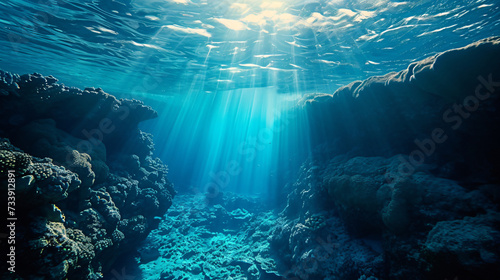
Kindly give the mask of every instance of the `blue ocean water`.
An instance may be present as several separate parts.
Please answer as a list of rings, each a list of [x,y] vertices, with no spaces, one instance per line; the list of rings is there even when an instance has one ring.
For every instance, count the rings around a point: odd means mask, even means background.
[[[330,93],[354,81],[405,69],[412,63],[447,50],[460,47],[500,33],[500,3],[495,0],[430,1],[352,0],[299,0],[277,1],[249,0],[231,1],[225,0],[5,0],[0,2],[0,69],[15,73],[38,73],[56,76],[60,83],[73,87],[99,87],[119,98],[139,99],[158,112],[158,118],[141,123],[140,129],[153,134],[156,155],[169,167],[169,177],[180,194],[216,194],[226,192],[261,197],[273,206],[286,204],[283,187],[292,184],[306,159],[316,152],[317,145],[312,145],[311,118],[299,102],[312,94]]]

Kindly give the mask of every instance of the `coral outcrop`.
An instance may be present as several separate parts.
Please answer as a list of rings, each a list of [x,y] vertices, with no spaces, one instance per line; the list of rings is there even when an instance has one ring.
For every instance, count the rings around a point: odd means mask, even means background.
[[[138,130],[138,123],[156,116],[156,112],[138,101],[118,99],[99,89],[89,88],[81,90],[64,86],[51,76],[45,77],[39,74],[18,75],[0,71],[0,138],[0,175],[2,197],[7,194],[8,179],[15,176],[16,222],[16,270],[13,274],[2,268],[2,279],[101,279],[112,270],[118,256],[136,249],[138,244],[158,225],[157,216],[162,216],[171,205],[175,192],[172,185],[167,179],[168,168],[158,159],[152,157],[153,143],[150,135]],[[2,251],[7,251],[7,243],[1,242]]]

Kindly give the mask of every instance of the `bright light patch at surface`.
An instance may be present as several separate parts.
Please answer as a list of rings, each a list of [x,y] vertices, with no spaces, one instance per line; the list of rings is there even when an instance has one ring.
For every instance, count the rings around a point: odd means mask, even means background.
[[[358,14],[353,11],[348,9],[345,9],[341,8],[343,9],[338,9],[338,13],[340,16],[341,18],[344,15],[351,17],[353,17],[357,15]]]
[[[242,22],[237,20],[225,19],[213,19],[216,21],[222,24],[229,29],[237,31],[244,30],[248,30],[249,28]]]
[[[119,33],[115,31],[101,26],[100,26],[98,27],[97,28],[97,29],[103,32],[109,33],[115,35],[116,35]]]
[[[283,7],[285,3],[284,2],[274,1],[264,1],[260,6],[261,8],[266,9],[279,9]]]
[[[191,3],[191,1],[189,0],[167,0],[173,3],[179,4],[183,4],[186,5]]]
[[[161,20],[160,19],[160,18],[155,16],[151,16],[147,15],[149,16],[146,16],[144,17],[150,20],[157,21]]]
[[[165,50],[155,45],[147,44],[142,44],[132,41],[129,42],[135,46],[150,48],[160,50]]]

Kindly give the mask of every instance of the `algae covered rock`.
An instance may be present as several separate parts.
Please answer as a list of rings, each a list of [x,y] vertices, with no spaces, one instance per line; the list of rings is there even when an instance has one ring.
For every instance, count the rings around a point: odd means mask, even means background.
[[[67,198],[69,194],[80,187],[81,182],[76,174],[60,166],[54,165],[51,159],[41,159],[30,155],[17,148],[13,149],[13,147],[7,140],[0,140],[1,146],[8,150],[0,150],[0,155],[6,156],[1,159],[5,162],[8,169],[4,171],[13,170],[16,175],[16,189],[19,198],[27,202],[19,207],[33,208],[48,203],[53,203]]]
[[[375,76],[363,81],[357,81],[340,88],[331,94],[315,94],[305,98],[301,103],[310,121],[310,129],[309,134],[314,147],[326,143],[331,147],[335,155],[346,154],[356,149],[360,155],[389,157],[398,154],[412,155],[413,162],[435,163],[442,167],[447,164],[453,169],[447,171],[449,179],[479,181],[498,180],[500,152],[497,144],[500,140],[500,133],[491,127],[497,127],[500,122],[498,111],[500,100],[498,95],[500,71],[500,37],[490,37],[457,49],[450,50],[410,64],[406,69],[381,76]]]
[[[21,175],[25,174],[31,164],[31,157],[24,153],[15,151],[3,150],[3,148],[0,152],[0,176],[6,177],[9,170],[13,170],[17,175]]]
[[[44,219],[36,219],[31,223],[30,234],[32,236],[29,242],[30,246],[25,251],[27,258],[21,260],[21,265],[31,267],[35,267],[39,269],[30,276],[36,276],[41,278],[54,279],[62,279],[74,277],[79,277],[78,274],[84,271],[89,275],[93,275],[94,273],[89,263],[94,256],[94,250],[88,239],[76,230],[67,229],[62,222],[51,222]]]

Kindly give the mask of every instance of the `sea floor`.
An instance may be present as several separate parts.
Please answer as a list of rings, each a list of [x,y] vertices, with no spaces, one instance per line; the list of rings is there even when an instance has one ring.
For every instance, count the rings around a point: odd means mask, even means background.
[[[183,279],[282,279],[277,272],[276,264],[271,255],[270,245],[268,241],[276,215],[270,210],[264,210],[259,200],[251,197],[229,196],[219,203],[211,205],[202,194],[197,195],[177,195],[165,218],[161,221],[158,229],[151,232],[139,252],[141,279],[152,280]]]

